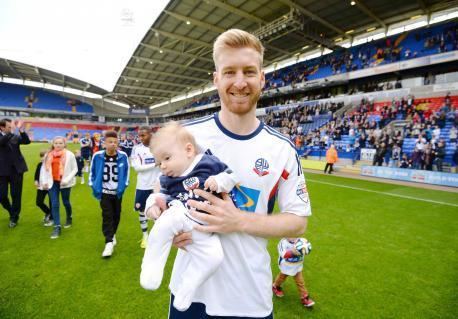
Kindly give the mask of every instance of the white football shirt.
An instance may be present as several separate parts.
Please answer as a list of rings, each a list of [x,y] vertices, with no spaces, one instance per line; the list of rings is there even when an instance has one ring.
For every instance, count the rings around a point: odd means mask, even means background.
[[[293,144],[278,132],[261,123],[252,134],[244,136],[236,135],[224,128],[215,114],[187,124],[187,128],[195,137],[198,144],[205,149],[209,150],[230,168],[238,176],[240,183],[233,191],[237,207],[253,214],[268,214],[272,213],[276,197],[278,197],[280,211],[303,216],[311,215],[310,203],[299,159]],[[267,239],[253,236],[243,233],[233,233],[229,234],[219,234],[225,256],[222,264],[212,277],[208,279],[197,293],[194,302],[203,302],[206,306],[206,311],[209,315],[222,316],[236,316],[265,317],[272,313],[273,308],[271,287],[272,279],[270,257],[267,247]],[[175,261],[170,286],[173,294],[181,281],[180,277],[189,262],[189,255],[180,249]]]
[[[280,240],[277,246],[279,257],[278,263],[279,265],[280,271],[284,274],[291,276],[295,275],[303,269],[303,265],[304,257],[303,255],[286,257],[284,255],[293,250],[296,244],[295,240],[292,244],[286,237]],[[305,238],[300,238],[303,242],[305,242]]]
[[[155,159],[152,154],[149,147],[144,145],[145,144],[141,143],[134,146],[131,155],[131,166],[136,170],[137,174],[137,182],[136,189],[143,190],[152,190],[154,186],[158,180],[160,173],[160,168],[155,165],[156,164]]]

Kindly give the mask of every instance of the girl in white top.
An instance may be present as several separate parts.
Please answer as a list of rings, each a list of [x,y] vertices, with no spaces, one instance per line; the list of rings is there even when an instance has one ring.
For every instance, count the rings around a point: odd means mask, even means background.
[[[77,181],[75,177],[78,171],[77,164],[74,154],[70,151],[66,149],[66,141],[64,137],[58,136],[52,140],[52,148],[50,152],[48,152],[44,160],[44,164],[41,169],[40,178],[40,186],[44,189],[48,189],[52,207],[51,212],[54,222],[54,229],[50,239],[54,239],[59,237],[61,233],[61,228],[59,206],[59,194],[61,194],[62,200],[66,210],[66,216],[67,218],[64,227],[67,228],[71,227],[72,223],[72,208],[70,202],[70,191]]]

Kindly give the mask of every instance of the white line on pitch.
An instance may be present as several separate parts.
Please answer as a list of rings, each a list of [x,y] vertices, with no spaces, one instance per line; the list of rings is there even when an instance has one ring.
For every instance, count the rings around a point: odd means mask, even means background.
[[[308,181],[318,183],[334,186],[343,188],[347,188],[357,190],[374,193],[386,195],[396,197],[414,200],[428,202],[438,204],[451,206],[456,207],[458,207],[458,204],[449,203],[445,202],[419,198],[405,195],[395,194],[386,192],[370,190],[367,189],[338,184],[320,181],[312,179],[306,179],[306,183]]]

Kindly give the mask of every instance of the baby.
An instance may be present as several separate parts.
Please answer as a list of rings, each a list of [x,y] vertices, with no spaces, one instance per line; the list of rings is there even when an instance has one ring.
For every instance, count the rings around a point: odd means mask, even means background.
[[[174,236],[183,231],[192,231],[192,237],[193,243],[187,247],[187,253],[191,254],[191,259],[181,284],[175,294],[174,307],[182,312],[188,309],[198,288],[214,273],[221,263],[224,256],[219,237],[215,234],[199,232],[192,229],[195,224],[205,224],[189,214],[189,209],[186,205],[187,199],[204,200],[194,195],[193,190],[199,188],[208,189],[217,193],[229,193],[237,182],[234,174],[226,165],[218,160],[215,156],[198,153],[198,147],[193,136],[183,127],[175,123],[171,123],[160,129],[151,139],[151,151],[162,173],[160,179],[161,191],[149,196],[145,206],[145,211],[148,218],[157,219],[150,233],[141,268],[140,282],[142,287],[149,290],[156,290],[160,286],[166,261],[169,254]]]

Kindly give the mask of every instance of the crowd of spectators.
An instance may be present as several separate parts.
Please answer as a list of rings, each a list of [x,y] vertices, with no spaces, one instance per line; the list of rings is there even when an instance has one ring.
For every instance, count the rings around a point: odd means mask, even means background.
[[[435,163],[438,171],[442,171],[444,159],[446,154],[445,149],[448,142],[455,147],[453,158],[453,163],[458,164],[458,155],[456,146],[457,136],[458,115],[456,111],[456,106],[452,105],[450,96],[448,93],[444,100],[443,106],[438,111],[433,111],[429,108],[423,106],[428,102],[422,100],[412,107],[407,108],[406,116],[405,118],[408,122],[402,130],[398,130],[389,138],[381,141],[376,146],[376,153],[372,164],[381,166],[384,162],[387,166],[418,169],[432,170]],[[402,147],[404,138],[416,138],[415,145],[411,156],[405,153],[394,151]],[[446,126],[446,120],[453,123],[446,138],[441,138],[441,130]]]
[[[333,103],[328,102],[309,106],[299,105],[298,107],[285,109],[280,111],[273,111],[268,113],[263,120],[268,125],[276,128],[280,128],[283,133],[289,137],[298,135],[302,135],[303,124],[313,123],[315,117],[321,115],[328,115],[331,117],[333,113],[343,106],[343,103]]]
[[[359,84],[352,85],[349,87],[348,94],[351,95],[359,93],[375,92],[380,91],[391,90],[396,89],[400,89],[403,87],[400,79],[399,79],[395,81],[364,81],[363,83]]]
[[[397,38],[404,35],[391,36],[381,40],[373,41],[355,48],[344,49],[344,51],[336,52],[294,65],[284,69],[274,71],[266,76],[266,83],[264,89],[266,91],[290,85],[295,86],[295,84],[308,81],[310,75],[326,67],[330,67],[332,74],[337,74],[366,68],[373,67],[383,62],[394,62],[404,59],[414,58],[426,52],[430,52],[435,50],[439,53],[458,49],[458,28],[456,23],[444,28],[439,32],[433,32],[429,29],[424,29],[415,31],[415,41],[424,43],[423,48],[418,52],[406,46],[401,45]],[[395,81],[377,82],[373,81],[360,84],[349,89],[349,94],[354,94],[358,92],[371,92],[401,88],[403,87],[399,79]],[[217,102],[218,98],[217,93],[209,96],[197,97],[182,109],[188,109]],[[280,103],[270,105],[277,105],[282,103]]]
[[[455,145],[454,163],[458,163],[456,147],[458,118],[455,106],[452,105],[450,96],[447,95],[441,108],[435,112],[426,107],[428,100],[415,100],[414,96],[393,100],[391,104],[377,106],[373,101],[364,99],[355,109],[339,116],[335,116],[335,111],[342,106],[330,104],[326,107],[320,106],[305,108],[290,109],[280,112],[272,112],[265,119],[266,123],[277,128],[295,144],[297,149],[305,148],[309,150],[313,148],[325,149],[334,143],[340,151],[353,152],[354,160],[358,160],[361,148],[370,148],[375,149],[373,165],[432,170],[434,162],[439,171],[443,170],[446,142]],[[322,126],[305,132],[302,124],[309,123],[313,115],[330,114],[330,120]],[[417,138],[413,152],[410,156],[401,149],[405,138]],[[397,118],[405,119],[407,123],[402,130],[393,131],[387,124]],[[445,127],[446,121],[454,122],[447,138],[441,140],[441,129]],[[348,136],[345,143],[339,143],[343,136]],[[374,112],[381,117],[374,116]]]
[[[436,50],[436,53],[440,53],[458,49],[458,26],[455,24],[445,28],[440,32],[433,35],[429,29],[418,30],[415,34],[415,40],[418,42],[424,41],[424,48],[419,52],[401,44],[402,41],[398,41],[396,37],[402,38],[405,35],[394,36],[361,45],[357,50],[350,48],[342,52],[336,52],[294,65],[285,69],[276,71],[267,76],[265,89],[268,90],[290,85],[294,86],[297,83],[308,81],[310,75],[326,67],[330,67],[332,74],[336,74],[358,70],[373,67],[383,63],[389,63],[417,57],[427,52],[432,53]]]

